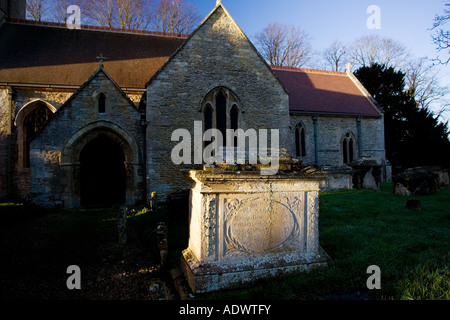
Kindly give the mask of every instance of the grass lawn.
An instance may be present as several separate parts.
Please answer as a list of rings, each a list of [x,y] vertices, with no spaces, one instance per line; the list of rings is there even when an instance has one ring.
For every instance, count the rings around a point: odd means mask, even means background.
[[[197,299],[385,299],[450,299],[450,188],[441,188],[435,195],[415,197],[421,201],[423,209],[419,212],[405,209],[406,200],[412,198],[394,195],[392,191],[392,184],[382,184],[380,191],[360,190],[344,190],[320,193],[320,244],[332,259],[328,268],[312,271],[307,274],[258,281],[244,289],[236,290],[227,290],[205,295],[197,295]],[[117,210],[73,211],[41,210],[12,203],[0,204],[1,273],[0,278],[1,298],[60,299],[149,299],[148,284],[155,279],[169,279],[168,269],[179,266],[180,252],[187,247],[188,236],[186,208],[175,205],[163,206],[157,214],[138,209],[128,216],[128,241],[126,247],[117,244],[116,219]],[[155,234],[156,222],[166,220],[169,227],[169,257],[166,268],[159,267],[159,254],[156,249]],[[66,268],[71,264],[79,265],[82,271],[82,290],[68,290],[66,286]],[[381,290],[369,290],[365,284],[369,275],[365,272],[370,265],[378,265],[381,271]]]

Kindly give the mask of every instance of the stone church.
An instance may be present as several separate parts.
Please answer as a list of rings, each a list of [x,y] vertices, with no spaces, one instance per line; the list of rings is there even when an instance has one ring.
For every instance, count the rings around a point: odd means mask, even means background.
[[[182,127],[193,134],[195,121],[202,121],[204,130],[210,128],[227,129],[279,129],[279,147],[286,149],[289,155],[330,174],[323,188],[352,188],[355,184],[353,165],[369,159],[381,172],[381,180],[385,177],[384,119],[382,110],[351,72],[337,72],[269,66],[220,2],[189,36],[142,31],[127,31],[88,26],[72,30],[61,24],[25,20],[25,1],[2,0],[0,7],[0,198],[28,200],[40,206],[71,208],[125,203],[131,205],[147,201],[154,190],[163,201],[170,195],[190,188],[190,181],[183,170],[198,168],[200,164],[176,165],[171,159],[171,151],[177,143],[172,138],[173,131]]]

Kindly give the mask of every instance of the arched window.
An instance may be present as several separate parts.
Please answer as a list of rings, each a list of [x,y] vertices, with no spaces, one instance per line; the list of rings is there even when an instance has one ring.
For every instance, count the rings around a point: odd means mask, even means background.
[[[32,138],[34,138],[36,134],[43,126],[48,120],[52,112],[44,103],[40,102],[34,106],[31,112],[26,115],[23,121],[24,153],[23,151],[24,159],[23,163],[25,168],[30,168],[30,142]]]
[[[106,95],[104,93],[100,93],[98,96],[98,102],[97,100],[98,106],[98,112],[101,113],[105,113],[106,111]]]
[[[302,157],[306,156],[306,144],[305,129],[301,123],[298,123],[295,129],[295,144],[296,156],[298,157]]]
[[[235,130],[239,128],[240,112],[239,103],[235,95],[229,90],[223,87],[219,87],[212,90],[208,93],[203,101],[202,106],[204,126],[204,131],[214,128],[220,130],[224,139],[226,138],[226,129],[233,129]],[[223,144],[229,145],[229,142],[223,141]],[[234,146],[236,146],[237,142],[235,137],[234,142]]]
[[[354,159],[354,149],[355,140],[352,134],[353,133],[347,132],[342,142],[343,160],[344,164],[350,164]]]

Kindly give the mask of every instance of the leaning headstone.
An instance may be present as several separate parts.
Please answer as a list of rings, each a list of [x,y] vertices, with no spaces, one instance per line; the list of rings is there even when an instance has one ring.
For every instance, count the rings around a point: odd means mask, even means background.
[[[124,205],[122,205],[119,210],[118,213],[117,218],[118,238],[120,246],[121,245],[125,245],[127,241],[127,216],[128,208]]]

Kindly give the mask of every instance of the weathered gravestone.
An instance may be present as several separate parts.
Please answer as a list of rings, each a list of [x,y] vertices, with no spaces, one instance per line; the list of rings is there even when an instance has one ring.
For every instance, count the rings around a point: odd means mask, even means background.
[[[293,163],[287,160],[279,165],[284,171],[274,175],[261,175],[258,170],[240,171],[244,166],[237,166],[235,171],[224,171],[218,168],[200,171],[190,171],[190,176],[196,185],[191,189],[190,226],[189,246],[182,254],[182,269],[193,292],[207,292],[227,288],[238,287],[245,283],[267,277],[307,271],[313,268],[326,266],[329,258],[319,245],[318,221],[319,217],[319,181],[324,180],[324,175],[316,172],[304,173],[292,170]]]
[[[435,193],[438,185],[437,184],[438,175],[430,171],[425,168],[412,168],[404,171],[394,176],[393,177],[394,189],[394,193],[396,194],[408,196],[415,195],[427,195]]]
[[[353,188],[363,188],[367,189],[378,190],[381,180],[382,168],[383,166],[379,164],[374,160],[364,159],[354,162],[351,166],[353,173]]]

